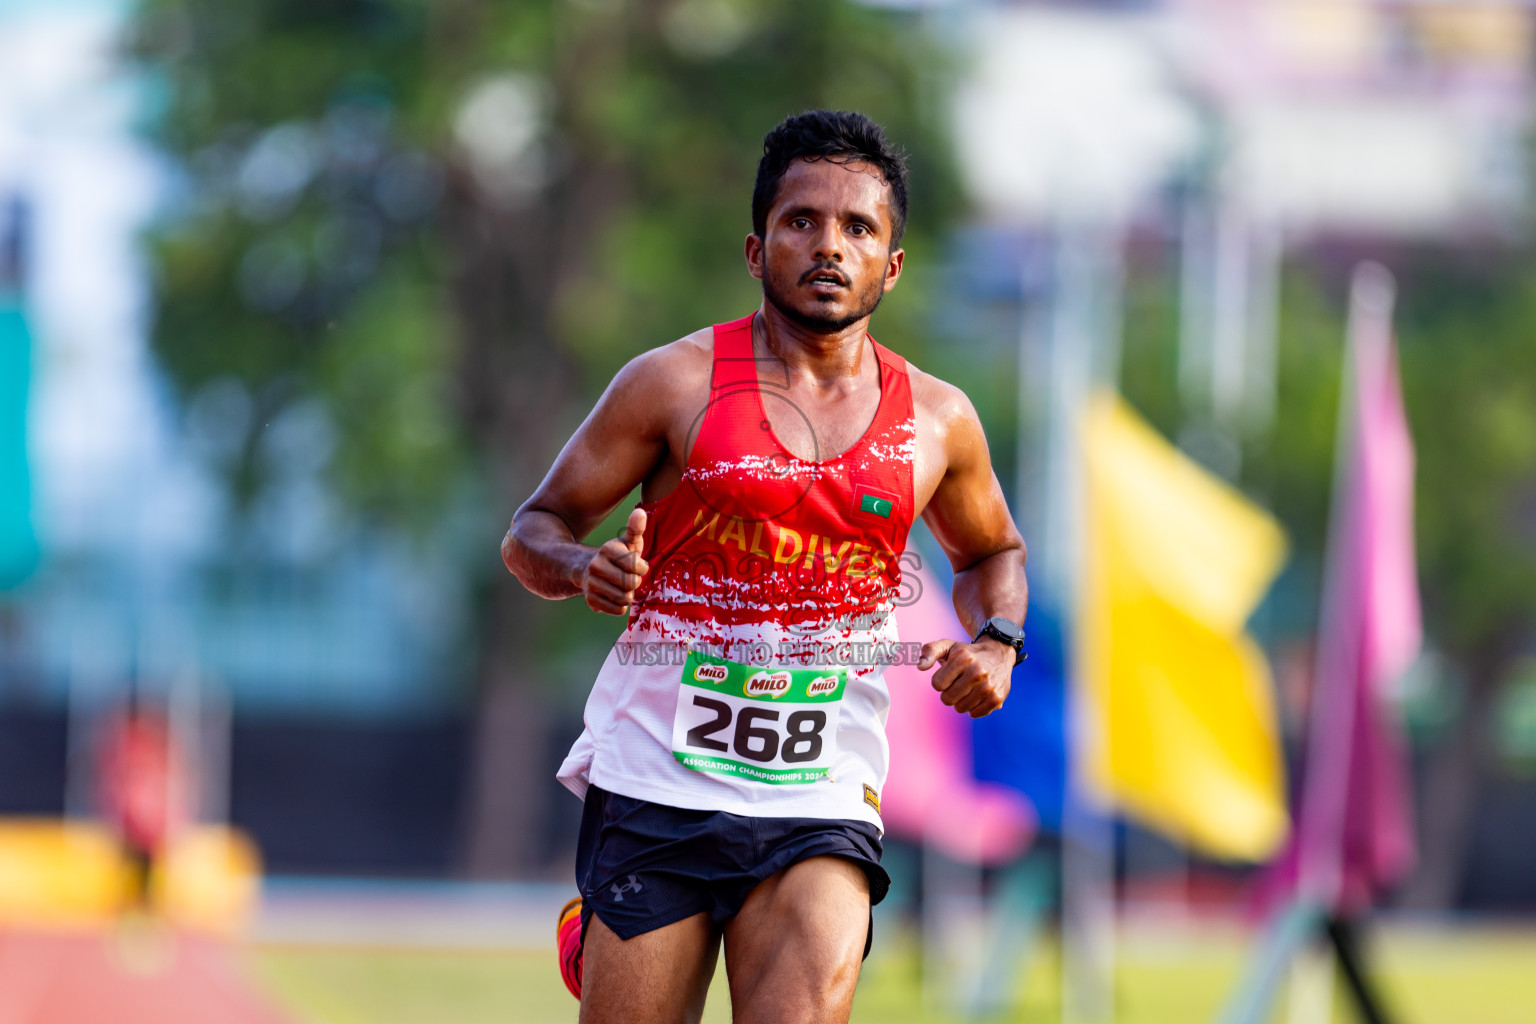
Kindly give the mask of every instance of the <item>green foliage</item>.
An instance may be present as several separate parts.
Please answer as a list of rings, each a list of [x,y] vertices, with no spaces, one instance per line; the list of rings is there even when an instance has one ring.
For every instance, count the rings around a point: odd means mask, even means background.
[[[1342,304],[1325,292],[1315,268],[1301,261],[1288,268],[1282,286],[1279,312],[1275,418],[1269,435],[1249,439],[1245,462],[1245,482],[1266,501],[1285,525],[1298,560],[1320,565],[1326,543],[1341,381],[1347,326]]]
[[[759,294],[741,259],[761,135],[784,115],[813,106],[857,107],[881,121],[911,151],[914,179],[910,248],[932,260],[932,238],[954,207],[953,177],[933,125],[923,118],[923,90],[944,64],[910,18],[842,2],[701,0],[639,5],[613,2],[423,3],[404,0],[147,0],[139,20],[137,52],[162,84],[165,103],[149,131],[186,171],[181,207],[152,240],[159,299],[153,346],[174,384],[185,396],[233,377],[254,397],[258,426],[301,397],[320,396],[337,425],[336,481],[364,517],[411,522],[431,518],[456,474],[498,456],[457,380],[469,353],[505,343],[457,314],[449,280],[467,261],[465,234],[442,230],[449,215],[485,220],[482,232],[515,231],[495,197],[465,181],[474,171],[453,131],[466,99],[495,76],[515,75],[538,101],[534,192],[513,203],[557,209],[565,219],[541,254],[554,267],[531,269],[509,289],[537,287],[539,299],[516,315],[582,370],[575,406],[589,402],[621,363],[642,350],[756,306]],[[925,281],[921,259],[877,319],[881,339],[921,355]],[[243,500],[265,484],[253,436],[230,465],[230,484]],[[575,193],[584,175],[601,178],[600,206]],[[456,187],[469,197],[469,211],[451,209]]]
[[[1399,332],[1406,405],[1417,448],[1418,537],[1423,594],[1437,636],[1459,655],[1485,663],[1480,647],[1508,649],[1536,628],[1536,369],[1532,327],[1536,322],[1536,259],[1526,253],[1503,253],[1491,261],[1421,255],[1399,270],[1400,305]]]
[[[1528,658],[1517,664],[1501,694],[1494,719],[1496,726],[1496,745],[1504,763],[1528,778],[1536,774],[1536,662]]]
[[[1136,267],[1128,273],[1125,284],[1123,330],[1121,344],[1120,386],[1126,400],[1166,437],[1177,438],[1184,416],[1178,378],[1179,325],[1177,266],[1171,259]]]
[[[238,382],[255,406],[246,435],[226,465],[232,489],[243,505],[260,492],[271,472],[257,456],[260,430],[295,401],[319,395],[339,429],[337,469],[346,494],[374,518],[409,521],[453,472],[458,445],[447,389],[436,385],[452,355],[452,330],[430,282],[440,261],[430,219],[442,175],[431,156],[414,143],[401,119],[424,95],[424,13],[402,4],[281,2],[213,3],[202,0],[150,0],[139,16],[137,50],[159,81],[166,101],[147,130],[184,170],[176,212],[151,239],[158,303],[152,343],[175,388],[190,398],[206,387]]]
[[[317,385],[327,397],[341,437],[349,440],[340,449],[335,469],[342,490],[364,509],[408,511],[421,505],[423,496],[450,494],[461,466],[454,456],[464,433],[453,412],[452,345],[445,342],[445,324],[452,322],[440,294],[424,282],[399,272],[382,275],[380,286],[363,292],[348,316],[332,329],[318,364]]]
[[[744,270],[742,241],[750,231],[750,192],[764,132],[785,116],[812,107],[858,108],[882,123],[913,154],[913,222],[906,245],[932,260],[935,229],[953,209],[953,179],[935,130],[920,118],[919,86],[926,67],[937,58],[929,46],[890,15],[845,3],[814,3],[795,0],[755,4],[695,1],[669,5],[655,21],[632,24],[622,71],[583,108],[571,111],[569,133],[620,164],[628,201],[599,227],[592,241],[593,258],[583,272],[563,281],[555,309],[557,333],[581,358],[589,387],[602,386],[622,362],[644,347],[664,343],[706,324],[738,317],[761,301],[759,286]],[[882,339],[910,351],[921,339],[922,284],[904,280],[877,317],[875,331]],[[718,57],[702,52],[687,19],[705,17],[708,10],[731,11],[742,35],[736,47]],[[924,277],[919,256],[914,279]]]

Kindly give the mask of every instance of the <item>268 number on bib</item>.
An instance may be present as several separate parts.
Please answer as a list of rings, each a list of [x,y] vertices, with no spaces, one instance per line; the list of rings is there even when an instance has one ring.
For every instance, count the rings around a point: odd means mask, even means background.
[[[777,723],[781,716],[778,709],[745,706],[735,717],[735,730],[730,744],[711,737],[729,728],[732,720],[732,707],[724,701],[700,695],[693,695],[693,705],[710,710],[716,717],[686,732],[687,745],[693,748],[735,753],[756,762],[767,763],[780,756],[783,762],[794,764],[815,761],[823,751],[822,733],[827,723],[827,713],[820,709],[793,711],[783,722],[786,733],[782,741],[777,727],[757,724],[761,722]]]

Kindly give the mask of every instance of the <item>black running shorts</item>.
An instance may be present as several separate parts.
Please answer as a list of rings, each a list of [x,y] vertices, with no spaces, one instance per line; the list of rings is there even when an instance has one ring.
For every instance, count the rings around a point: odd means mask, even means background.
[[[882,901],[891,881],[879,862],[882,848],[877,828],[859,820],[758,817],[676,808],[616,794],[592,785],[587,792],[578,843],[576,877],[583,898],[582,937],[594,911],[620,939],[628,939],[706,911],[717,928],[739,912],[751,890],[768,877],[802,860],[825,855],[841,856],[858,864],[868,877],[872,905]],[[872,925],[864,949],[867,957],[872,936]]]

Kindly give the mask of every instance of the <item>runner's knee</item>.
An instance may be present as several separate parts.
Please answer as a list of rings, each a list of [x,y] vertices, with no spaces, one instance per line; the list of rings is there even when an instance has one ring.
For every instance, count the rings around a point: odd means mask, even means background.
[[[795,958],[793,963],[778,961],[738,984],[736,976],[731,977],[733,1020],[738,1024],[824,1024],[847,1021],[862,959],[856,950],[852,956]]]

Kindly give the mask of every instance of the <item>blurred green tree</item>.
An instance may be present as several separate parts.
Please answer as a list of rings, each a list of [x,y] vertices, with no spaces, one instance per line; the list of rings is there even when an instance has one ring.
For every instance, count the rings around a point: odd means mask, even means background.
[[[1430,635],[1453,660],[1464,685],[1459,719],[1435,747],[1424,778],[1421,865],[1404,898],[1413,905],[1447,907],[1458,897],[1481,783],[1505,768],[1495,761],[1493,717],[1505,688],[1516,681],[1519,657],[1536,637],[1536,349],[1529,326],[1536,321],[1536,253],[1503,248],[1445,253],[1421,252],[1404,259],[1399,270],[1399,333],[1406,405],[1418,452],[1417,519],[1421,585]]]
[[[511,4],[468,0],[143,0],[134,47],[162,99],[146,129],[183,171],[180,207],[153,241],[158,305],[152,343],[174,386],[190,400],[236,394],[251,411],[222,447],[231,492],[245,502],[262,492],[273,470],[259,455],[262,426],[299,402],[320,402],[335,429],[331,476],[358,521],[432,531],[456,500],[478,508],[467,573],[481,595],[478,740],[465,867],[477,876],[526,871],[538,862],[552,748],[546,734],[551,678],[588,682],[618,622],[595,622],[583,607],[546,605],[527,596],[495,560],[502,529],[613,371],[638,352],[755,307],[760,292],[739,261],[761,135],[785,115],[817,106],[863,109],[909,149],[914,177],[910,275],[876,320],[881,339],[921,360],[925,254],[955,203],[936,107],[945,62],[916,16],[816,0],[526,0]]]

